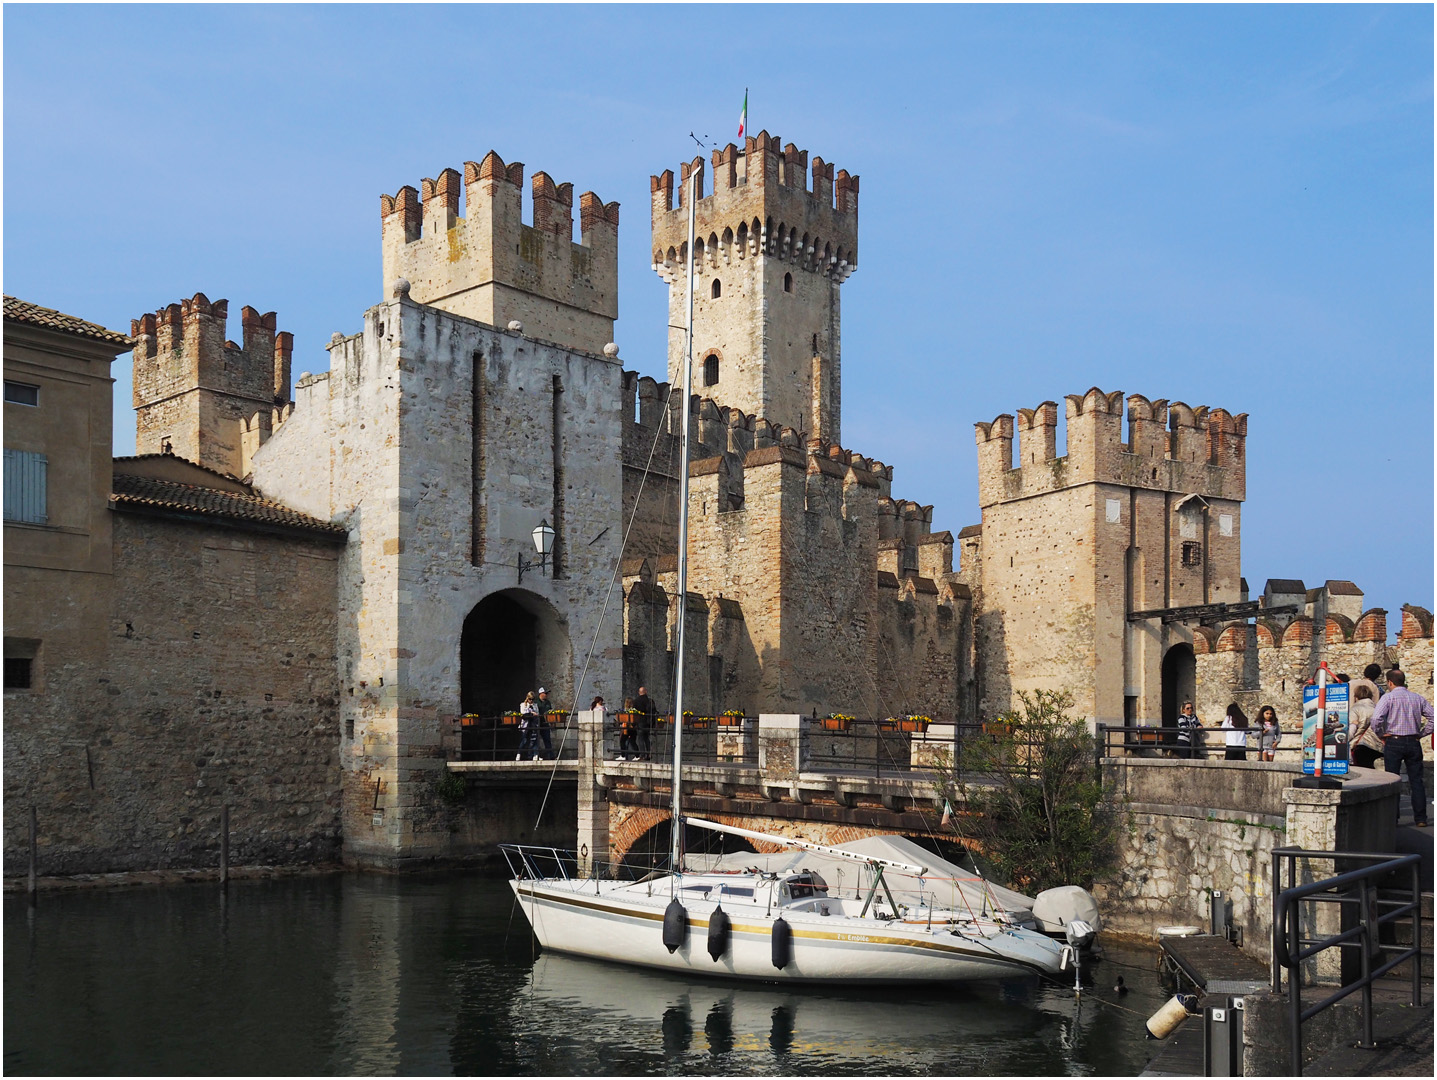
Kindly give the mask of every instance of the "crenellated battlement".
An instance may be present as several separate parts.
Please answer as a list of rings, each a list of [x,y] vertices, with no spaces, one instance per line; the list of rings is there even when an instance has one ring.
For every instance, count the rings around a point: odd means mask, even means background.
[[[1123,436],[1123,394],[1091,388],[1083,395],[1066,395],[1067,448],[1064,456],[1057,453],[1058,406],[1052,400],[974,425],[979,457],[980,504],[984,506],[1047,491],[1093,482],[1238,500],[1245,498],[1245,444],[1248,415],[1129,394],[1127,401],[1128,436]],[[1019,465],[1013,466],[1016,436]]]
[[[606,203],[591,191],[579,196],[580,240],[573,243],[574,186],[537,171],[531,178],[532,223],[522,221],[524,163],[506,163],[492,150],[479,162],[465,162],[462,173],[452,168],[380,199],[383,259],[382,295],[388,297],[397,278],[410,281],[409,299],[501,327],[518,320],[530,336],[597,354],[612,338],[617,309],[617,242],[619,203]]]
[[[131,336],[135,338],[133,400],[137,415],[137,453],[159,453],[166,449],[210,468],[240,476],[244,474],[239,435],[254,416],[267,438],[275,412],[289,406],[293,339],[291,333],[278,331],[276,312],[261,313],[248,305],[241,309],[241,345],[226,338],[228,300],[211,301],[201,292],[131,321]]]
[[[699,175],[696,208],[696,260],[712,269],[761,254],[784,261],[798,268],[843,282],[856,267],[859,178],[814,157],[811,187],[808,182],[808,153],[791,144],[779,149],[780,138],[763,133],[747,138],[742,152],[733,143],[712,152],[711,168]],[[685,201],[690,176],[704,165],[702,156],[680,165],[677,188],[672,169],[651,177],[653,267],[670,285],[682,275],[687,265],[688,214]]]

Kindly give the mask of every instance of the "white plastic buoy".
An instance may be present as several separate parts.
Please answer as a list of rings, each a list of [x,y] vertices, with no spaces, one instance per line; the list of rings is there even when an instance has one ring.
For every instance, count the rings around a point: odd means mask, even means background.
[[[1169,937],[1184,937],[1201,935],[1202,931],[1200,927],[1191,925],[1172,925],[1157,928],[1157,934],[1158,938]]]
[[[1180,996],[1176,994],[1146,1021],[1146,1029],[1151,1037],[1157,1039],[1164,1038],[1179,1026],[1188,1015],[1188,1011]]]

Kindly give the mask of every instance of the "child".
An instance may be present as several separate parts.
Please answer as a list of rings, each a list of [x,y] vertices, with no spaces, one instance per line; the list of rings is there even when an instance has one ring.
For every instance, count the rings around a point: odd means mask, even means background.
[[[1275,750],[1280,742],[1281,732],[1274,708],[1270,705],[1263,705],[1259,712],[1261,758],[1265,761],[1273,761],[1275,757]]]

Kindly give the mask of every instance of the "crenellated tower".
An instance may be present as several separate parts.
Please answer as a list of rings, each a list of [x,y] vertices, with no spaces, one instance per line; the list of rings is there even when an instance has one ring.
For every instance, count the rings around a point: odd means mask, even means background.
[[[840,285],[857,266],[859,178],[814,157],[810,174],[808,153],[765,132],[712,152],[711,164],[698,178],[695,243],[694,384],[707,396],[800,432],[803,437],[840,441]],[[704,161],[698,156],[681,167],[677,182],[672,170],[651,178],[653,267],[669,286],[670,318],[669,374],[677,379],[683,355],[686,308],[683,285],[688,265],[688,180]]]
[[[228,300],[211,301],[201,292],[131,322],[131,336],[135,339],[133,401],[136,412],[138,454],[170,452],[209,468],[238,477],[246,476],[253,452],[291,405],[290,381],[293,340],[290,332],[278,332],[275,312],[262,314],[247,305],[241,310],[242,345],[225,338]]]
[[[982,614],[978,622],[987,712],[1012,708],[1018,691],[1060,685],[1074,692],[1078,712],[1105,722],[1169,719],[1177,713],[1173,701],[1193,694],[1193,632],[1181,622],[1128,621],[1131,612],[1244,600],[1240,566],[1240,513],[1245,494],[1246,415],[1131,395],[1127,397],[1127,436],[1123,430],[1123,394],[1096,389],[1066,398],[1066,453],[1057,453],[1058,405],[1051,401],[976,425],[979,477]]]
[[[532,175],[533,224],[522,222],[523,163],[506,163],[492,150],[480,163],[466,162],[462,178],[465,216],[460,216],[461,173],[448,167],[435,179],[423,179],[420,191],[409,185],[380,199],[382,226],[382,296],[389,297],[397,278],[410,281],[410,299],[503,329],[517,319],[528,336],[598,355],[612,339],[617,309],[617,239],[619,203],[605,203],[591,191],[579,196],[580,242],[573,243],[573,184],[557,184],[543,171]]]

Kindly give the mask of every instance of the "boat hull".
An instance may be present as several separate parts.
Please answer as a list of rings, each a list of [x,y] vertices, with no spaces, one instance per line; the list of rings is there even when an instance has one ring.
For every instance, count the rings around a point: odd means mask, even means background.
[[[732,924],[727,947],[715,961],[707,950],[708,919],[718,905],[708,901],[685,900],[689,928],[685,942],[671,953],[663,943],[663,920],[670,893],[635,897],[633,885],[607,888],[603,882],[521,879],[510,882],[541,947],[557,952],[694,975],[785,983],[889,984],[946,983],[1056,973],[1061,949],[1036,932],[1017,930],[959,931],[914,920],[882,920],[822,915],[814,911],[766,910],[760,905],[724,906]],[[773,926],[781,915],[791,930],[787,964],[775,966]]]

